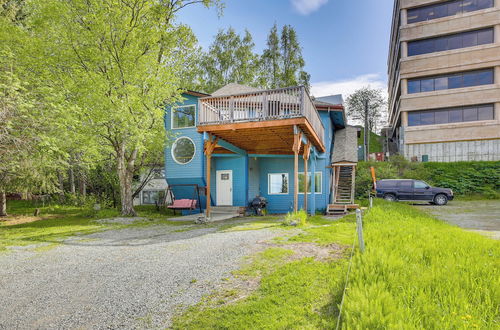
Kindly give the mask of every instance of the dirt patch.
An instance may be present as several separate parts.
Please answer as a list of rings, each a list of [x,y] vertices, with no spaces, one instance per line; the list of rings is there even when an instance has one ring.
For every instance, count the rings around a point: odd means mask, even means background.
[[[327,262],[342,258],[345,254],[346,247],[335,244],[322,245],[314,243],[305,242],[299,243],[290,243],[282,244],[260,241],[259,243],[261,252],[269,248],[280,248],[293,251],[293,253],[283,259],[283,264],[307,258],[314,258],[314,260],[321,262]],[[223,284],[220,290],[207,297],[207,304],[213,306],[219,306],[231,304],[246,298],[259,288],[261,281],[261,276],[253,276],[237,274],[237,275],[229,279]]]
[[[314,259],[318,261],[325,262],[340,258],[344,255],[345,247],[336,244],[322,245],[317,244],[313,243],[291,243],[283,245],[277,244],[270,244],[270,246],[277,247],[288,249],[294,251],[294,254],[286,259],[292,261],[298,260],[309,257]]]
[[[38,221],[43,220],[52,219],[57,217],[57,215],[51,215],[35,216],[15,215],[15,216],[0,217],[0,226],[9,226]]]

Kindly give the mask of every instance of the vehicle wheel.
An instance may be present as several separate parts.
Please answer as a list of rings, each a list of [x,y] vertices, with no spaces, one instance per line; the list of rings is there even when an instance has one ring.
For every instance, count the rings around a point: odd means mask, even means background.
[[[384,200],[392,202],[396,201],[396,196],[392,194],[387,194],[385,195],[384,196]]]
[[[439,194],[434,197],[434,203],[439,206],[446,205],[448,201],[447,196],[443,194]]]

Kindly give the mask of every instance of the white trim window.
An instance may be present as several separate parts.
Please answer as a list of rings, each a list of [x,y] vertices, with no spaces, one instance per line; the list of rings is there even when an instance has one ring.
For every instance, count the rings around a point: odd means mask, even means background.
[[[289,190],[289,182],[288,173],[269,173],[268,176],[268,194],[271,195],[284,195],[288,194]]]
[[[321,194],[322,192],[322,173],[320,170],[319,172],[315,172],[315,194]],[[304,172],[298,173],[299,185],[299,191],[298,189],[299,194],[304,194]],[[311,174],[312,173],[308,172],[308,194],[312,193],[311,192]]]
[[[195,127],[196,117],[196,104],[187,105],[172,107],[171,116],[171,128],[173,129],[190,128]]]
[[[155,204],[160,201],[159,200],[165,196],[163,190],[149,190],[145,191],[142,191],[142,204],[148,205],[151,204]]]
[[[193,159],[196,153],[196,146],[192,139],[186,136],[182,136],[177,139],[172,146],[171,151],[171,155],[173,159],[177,164],[184,165],[190,163]]]

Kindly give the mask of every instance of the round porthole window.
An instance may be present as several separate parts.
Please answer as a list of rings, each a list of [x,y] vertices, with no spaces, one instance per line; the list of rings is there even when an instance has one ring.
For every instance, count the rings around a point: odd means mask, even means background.
[[[172,147],[172,156],[175,162],[182,164],[186,164],[192,161],[194,157],[195,153],[195,144],[190,138],[186,137],[179,137],[174,143]]]

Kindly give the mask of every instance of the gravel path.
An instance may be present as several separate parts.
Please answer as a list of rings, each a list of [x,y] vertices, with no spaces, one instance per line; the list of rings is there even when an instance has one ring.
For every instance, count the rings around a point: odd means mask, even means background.
[[[66,329],[71,328],[96,329],[165,328],[178,307],[196,304],[202,296],[219,287],[223,279],[230,276],[230,272],[238,267],[243,256],[259,251],[261,241],[270,239],[280,233],[269,229],[244,231],[216,232],[217,228],[204,228],[179,232],[180,226],[149,226],[102,232],[86,236],[72,238],[56,248],[45,252],[32,252],[24,249],[0,256],[0,329]]]
[[[474,230],[496,239],[500,239],[500,200],[477,200],[475,201],[450,201],[446,206],[424,205],[418,205],[419,208],[432,214],[439,218],[448,222],[459,226],[465,229]]]

